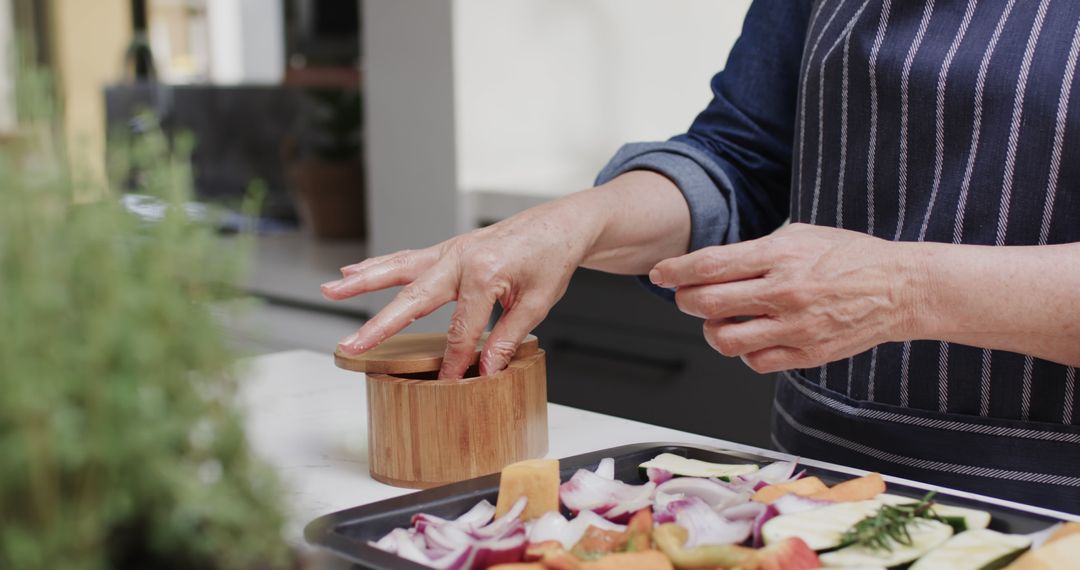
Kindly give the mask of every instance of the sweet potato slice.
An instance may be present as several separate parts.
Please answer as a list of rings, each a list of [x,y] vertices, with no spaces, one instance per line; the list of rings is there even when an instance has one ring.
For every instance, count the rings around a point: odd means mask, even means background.
[[[808,496],[827,491],[828,487],[817,477],[806,477],[791,482],[771,485],[766,486],[760,489],[752,496],[752,500],[765,504],[771,504],[784,495],[790,493],[802,496]]]
[[[852,502],[872,499],[886,490],[886,484],[879,473],[871,473],[864,476],[839,483],[824,491],[822,491],[808,496],[813,499],[840,502]]]
[[[524,511],[521,516],[522,520],[529,520],[540,517],[547,512],[559,510],[559,462],[555,459],[534,459],[514,463],[504,468],[500,476],[500,485],[496,508],[496,516],[500,516],[509,510],[520,497],[525,496],[528,500]]]

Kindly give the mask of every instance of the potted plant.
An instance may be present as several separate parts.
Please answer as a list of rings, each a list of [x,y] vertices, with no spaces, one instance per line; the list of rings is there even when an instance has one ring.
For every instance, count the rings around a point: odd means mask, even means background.
[[[280,568],[294,565],[280,534],[283,522],[274,477],[249,449],[235,405],[236,379],[234,360],[210,306],[231,292],[240,268],[238,252],[212,230],[189,217],[181,205],[191,198],[189,163],[172,152],[161,133],[147,133],[122,161],[139,165],[139,192],[158,197],[167,205],[159,222],[148,223],[125,210],[112,190],[88,187],[66,159],[46,73],[29,69],[18,79],[20,123],[31,136],[18,160],[0,152],[0,332],[0,533],[0,568],[37,569],[219,568],[226,569]]]
[[[366,236],[365,212],[364,169],[360,158],[361,140],[361,101],[359,91],[354,89],[325,87],[304,89],[306,104],[302,115],[305,119],[292,146],[289,168],[290,179],[302,223],[309,227],[316,237],[327,239],[360,239]]]

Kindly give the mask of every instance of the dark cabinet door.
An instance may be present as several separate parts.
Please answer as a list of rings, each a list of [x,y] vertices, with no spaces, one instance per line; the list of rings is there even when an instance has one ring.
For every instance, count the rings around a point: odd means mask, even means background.
[[[707,346],[701,334],[701,320],[680,313],[675,306],[650,294],[632,278],[579,269],[563,299],[535,331],[548,355],[549,400],[557,403],[758,446],[770,447],[769,422],[775,377],[756,374],[737,359],[723,357]]]

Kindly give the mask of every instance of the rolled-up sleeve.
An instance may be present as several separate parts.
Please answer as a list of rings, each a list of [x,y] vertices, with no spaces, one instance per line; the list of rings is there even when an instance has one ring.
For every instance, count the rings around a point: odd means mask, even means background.
[[[747,13],[741,34],[730,54],[725,69],[711,79],[713,97],[706,109],[699,114],[687,132],[662,142],[633,143],[623,146],[598,175],[596,182],[600,185],[630,170],[648,170],[660,173],[677,185],[685,198],[691,213],[691,250],[764,236],[780,226],[789,215],[792,151],[801,58],[813,1],[807,0],[756,0]]]

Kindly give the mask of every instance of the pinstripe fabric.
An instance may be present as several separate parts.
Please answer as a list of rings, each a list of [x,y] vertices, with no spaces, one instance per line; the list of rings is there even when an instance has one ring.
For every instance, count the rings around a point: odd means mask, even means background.
[[[804,138],[806,118],[806,100],[807,96],[805,82],[801,82],[800,108],[798,113],[800,126],[798,130],[798,179],[796,185],[796,199],[799,214],[801,215],[801,200],[803,185],[803,178],[804,150],[805,142]],[[847,0],[838,0],[832,12],[813,42],[806,60],[807,70],[813,66],[814,57],[821,42],[836,16]],[[821,8],[824,9],[824,1]]]
[[[1080,170],[1061,158],[1080,151],[1080,113],[1069,113],[1069,96],[1078,57],[1072,48],[1080,20],[1080,6],[1056,0],[994,2],[934,0],[904,3],[879,0],[856,6],[827,4],[828,21],[807,44],[808,54],[803,58],[799,110],[817,109],[817,121],[807,121],[803,113],[797,126],[798,168],[793,186],[792,220],[859,229],[886,239],[1005,245],[1080,241],[1080,224],[1054,223],[1062,214],[1080,220]],[[1075,426],[1075,370],[1021,355],[932,342],[883,344],[863,354],[815,369],[793,372],[784,391],[799,395],[796,404],[777,407],[777,440],[794,449],[829,449],[915,471],[911,476],[970,476],[1021,482],[1034,486],[1080,486],[1080,430],[1052,431],[1044,425]],[[1037,441],[1041,445],[1072,446],[1074,476],[1053,464],[1044,471],[1000,467],[1000,458],[959,453],[968,463],[901,453],[865,440],[857,421],[937,433],[941,441],[978,448],[995,441]],[[855,153],[866,168],[856,176],[850,168],[855,148],[866,148]],[[1029,501],[1050,501],[1053,495],[1025,489]],[[865,198],[866,220],[850,220],[851,207],[862,207]],[[998,419],[1037,422],[1028,427],[998,424]],[[829,56],[834,50],[845,53],[837,66]],[[836,211],[831,220],[821,211],[827,204]],[[1016,457],[1023,456],[1022,447],[1005,447]],[[815,148],[801,143],[807,138],[818,143]],[[1069,205],[1057,199],[1063,188]],[[853,189],[866,192],[857,202]]]

